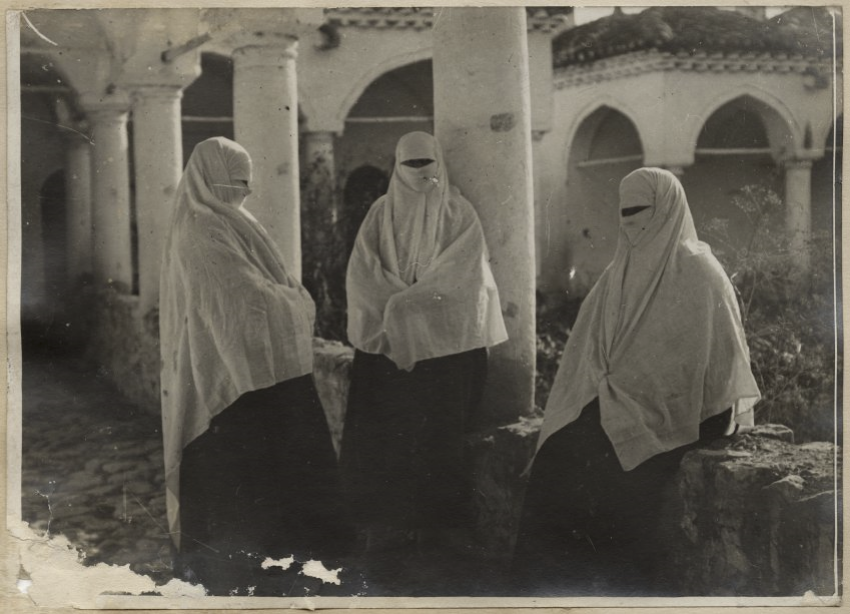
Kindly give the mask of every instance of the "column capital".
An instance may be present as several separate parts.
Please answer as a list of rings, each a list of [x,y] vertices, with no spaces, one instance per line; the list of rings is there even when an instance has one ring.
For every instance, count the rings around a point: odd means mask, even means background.
[[[122,89],[133,94],[141,90],[150,91],[153,96],[157,90],[162,91],[162,96],[173,96],[175,92],[180,93],[200,76],[201,72],[199,53],[192,53],[182,56],[172,64],[164,64],[157,55],[155,60],[147,60],[143,58],[133,58],[133,65],[126,65],[118,83]],[[151,61],[157,62],[152,66]]]
[[[689,158],[683,154],[671,155],[665,155],[659,151],[644,151],[641,165],[647,167],[655,167],[667,170],[679,176],[683,175],[686,169],[694,164],[695,160],[691,157]]]
[[[343,137],[345,127],[343,122],[338,121],[334,118],[326,117],[315,118],[307,114],[304,122],[300,127],[300,134],[305,137],[312,134],[325,134],[332,135],[336,137]],[[301,105],[300,99],[298,104]],[[303,106],[299,107],[303,110]]]
[[[685,175],[685,170],[684,166],[680,165],[674,165],[668,164],[661,167],[670,172],[676,176],[680,178]]]
[[[336,136],[336,132],[331,130],[306,130],[301,133],[304,137],[314,143],[333,143],[334,139]]]
[[[155,82],[147,83],[142,82],[125,85],[130,92],[131,100],[135,104],[142,100],[146,101],[150,100],[168,103],[181,99],[183,94],[183,84],[171,82],[167,83],[159,82]]]
[[[85,113],[87,118],[93,122],[105,121],[111,118],[118,119],[129,112],[131,105],[130,95],[125,91],[120,90],[104,94],[83,93],[80,97],[81,106]]]
[[[807,158],[790,158],[783,161],[783,165],[785,169],[798,169],[802,170],[811,169],[813,164],[813,159]]]
[[[297,56],[297,38],[292,38],[286,35],[269,39],[250,35],[245,35],[234,41],[235,45],[233,56],[235,67],[261,66],[266,67],[276,67],[289,60],[295,60]]]
[[[202,21],[206,23],[210,33],[216,37],[220,35],[223,42],[232,49],[237,49],[256,46],[260,47],[291,46],[303,35],[314,32],[325,20],[323,9],[319,8],[276,8],[211,8],[202,10]]]
[[[84,119],[68,124],[64,125],[65,130],[62,131],[62,138],[68,147],[78,147],[92,144],[91,135],[92,123]]]

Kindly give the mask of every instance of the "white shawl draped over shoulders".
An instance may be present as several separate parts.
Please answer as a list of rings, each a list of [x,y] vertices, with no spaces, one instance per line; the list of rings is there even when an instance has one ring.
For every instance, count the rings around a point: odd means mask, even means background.
[[[650,192],[655,214],[633,246],[622,229],[615,258],[584,300],[568,341],[546,405],[538,450],[549,436],[571,423],[596,396],[599,400],[602,426],[611,441],[624,470],[631,470],[652,456],[698,440],[700,422],[733,407],[738,422],[752,425],[752,408],[761,396],[751,370],[747,344],[734,291],[728,278],[706,243],[698,242],[684,192],[674,175],[661,169],[639,169],[623,180],[627,187],[636,181]],[[644,203],[636,196],[621,189],[621,207]]]

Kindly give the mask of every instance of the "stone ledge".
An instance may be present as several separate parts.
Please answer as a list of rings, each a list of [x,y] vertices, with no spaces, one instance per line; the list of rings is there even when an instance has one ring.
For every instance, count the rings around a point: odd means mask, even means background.
[[[339,342],[314,338],[314,377],[319,397],[325,412],[335,449],[339,453],[343,430],[350,379],[350,372],[354,353],[354,349]]]
[[[666,536],[670,577],[680,578],[681,593],[691,595],[779,596],[800,595],[810,590],[818,595],[831,595],[836,591],[833,573],[835,522],[836,455],[841,451],[827,441],[799,446],[788,441],[794,436],[788,428],[777,425],[762,425],[744,434],[714,442],[707,447],[689,452],[684,458],[677,479],[676,492],[670,494],[660,532]]]

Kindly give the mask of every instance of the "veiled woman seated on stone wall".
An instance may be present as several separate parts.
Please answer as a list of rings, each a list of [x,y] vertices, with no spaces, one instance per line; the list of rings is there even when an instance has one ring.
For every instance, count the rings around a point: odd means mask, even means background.
[[[471,524],[472,487],[464,449],[467,420],[480,401],[487,367],[487,348],[508,339],[481,225],[471,204],[450,184],[438,142],[429,134],[414,131],[401,138],[397,146],[395,167],[387,194],[374,203],[361,226],[347,271],[348,334],[355,351],[341,454],[342,483],[355,520],[367,532],[367,555],[393,549],[397,551],[412,550],[414,536],[419,542],[419,549],[443,549],[449,531],[461,532]]]
[[[310,295],[290,273],[268,233],[242,205],[250,191],[251,159],[243,147],[225,138],[213,138],[196,145],[178,188],[170,231],[166,244],[160,284],[161,385],[168,519],[177,550],[175,575],[202,583],[212,595],[245,594],[251,586],[255,595],[305,594],[304,576],[297,577],[298,564],[287,572],[261,565],[266,558],[325,559],[339,555],[352,535],[342,517],[336,461],[327,424],[312,378],[312,334],[315,309]]]
[[[652,568],[664,551],[664,538],[655,534],[662,498],[685,452],[696,442],[732,433],[736,423],[752,423],[752,408],[761,395],[751,372],[749,354],[732,285],[708,246],[698,240],[682,185],[670,171],[645,167],[626,176],[620,184],[620,232],[615,256],[583,303],[570,336],[549,397],[526,496],[513,567],[523,590],[536,594],[642,594],[667,590]]]

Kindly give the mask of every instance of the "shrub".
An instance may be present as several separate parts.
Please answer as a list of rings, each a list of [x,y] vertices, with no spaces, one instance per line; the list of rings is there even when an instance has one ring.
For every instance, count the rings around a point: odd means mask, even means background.
[[[699,235],[708,242],[729,276],[737,295],[751,356],[751,366],[763,397],[755,409],[757,422],[779,422],[793,429],[798,441],[832,440],[835,434],[836,376],[843,368],[841,353],[836,353],[836,300],[833,284],[835,267],[832,237],[827,233],[814,233],[807,245],[811,260],[811,273],[805,276],[798,275],[800,255],[792,250],[782,223],[784,204],[775,192],[761,186],[745,186],[733,199],[734,206],[746,215],[748,235],[744,242],[730,240],[727,220],[714,219],[700,229]],[[578,312],[580,300],[557,307],[548,306],[542,297],[538,300],[537,336],[536,406],[539,412],[545,406],[570,329]]]
[[[537,329],[536,348],[535,401],[536,410],[541,413],[545,407],[553,381],[558,369],[565,344],[577,315],[581,303],[581,299],[574,299],[565,303],[555,305],[549,304],[538,292],[536,320]]]
[[[712,220],[701,232],[728,273],[738,296],[742,319],[751,355],[752,368],[763,397],[756,407],[756,420],[760,422],[780,422],[793,429],[798,440],[832,440],[836,426],[834,421],[836,372],[842,370],[841,356],[836,354],[834,271],[832,236],[827,233],[814,233],[808,243],[811,271],[808,275],[799,273],[800,254],[793,251],[781,222],[785,208],[781,198],[768,188],[752,185],[740,190],[733,199],[734,206],[745,214],[748,224],[748,242],[736,244],[729,240],[726,220]]]
[[[310,163],[302,173],[301,196],[302,282],[315,301],[316,307],[316,317],[315,336],[329,340],[347,342],[346,330],[347,320],[345,284],[345,275],[349,253],[344,227],[335,217],[335,205],[338,201],[338,194],[325,166],[318,160]]]

